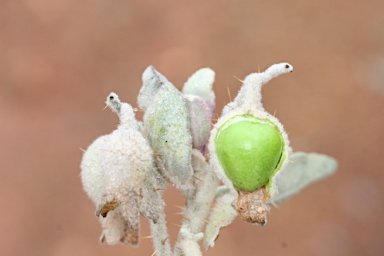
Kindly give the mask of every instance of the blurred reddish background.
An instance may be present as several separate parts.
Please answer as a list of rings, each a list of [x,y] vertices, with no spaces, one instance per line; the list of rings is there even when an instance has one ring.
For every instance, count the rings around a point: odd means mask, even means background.
[[[215,91],[217,98],[217,114],[227,102],[227,85],[234,97],[240,85],[233,75],[240,78],[274,63],[286,61],[294,65],[295,71],[271,81],[263,90],[265,108],[278,116],[289,132],[293,149],[325,153],[338,159],[340,165],[337,174],[313,185],[279,207],[271,210],[268,224],[262,228],[237,220],[222,231],[216,246],[205,255],[353,255],[384,255],[384,174],[383,170],[384,160],[384,2],[379,0],[359,1],[302,0],[240,1],[201,1],[55,0],[1,0],[0,5],[0,139],[0,187],[2,211],[0,219],[0,255],[52,255],[56,256],[79,255],[151,255],[153,249],[149,239],[141,241],[139,248],[121,245],[107,246],[98,243],[101,228],[94,214],[95,208],[82,189],[79,176],[82,153],[78,147],[86,148],[97,136],[111,132],[119,120],[109,110],[101,111],[106,97],[111,91],[118,93],[121,99],[137,107],[136,98],[141,85],[141,74],[148,65],[153,65],[180,89],[188,77],[197,69],[208,66],[216,71]],[[181,217],[173,214],[179,211],[175,205],[183,205],[183,199],[175,189],[171,188],[166,194],[168,220],[172,242],[176,238],[178,228],[170,223],[180,223]],[[149,235],[148,225],[143,218],[141,236]]]

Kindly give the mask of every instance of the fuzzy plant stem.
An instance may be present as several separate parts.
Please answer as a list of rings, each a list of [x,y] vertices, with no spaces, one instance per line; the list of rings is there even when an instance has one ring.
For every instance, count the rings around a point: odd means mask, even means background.
[[[153,245],[156,252],[155,255],[158,256],[168,256],[172,254],[169,239],[166,223],[166,217],[164,211],[164,203],[161,197],[154,197],[155,200],[152,201],[153,207],[157,209],[158,219],[156,223],[153,223],[153,221],[149,220],[151,233],[153,242]]]
[[[219,180],[214,172],[208,168],[210,167],[206,162],[204,156],[199,152],[201,151],[194,150],[192,154],[192,164],[196,176],[198,175],[200,180],[196,180],[196,190],[195,195],[191,198],[187,198],[186,207],[183,213],[183,221],[178,238],[178,241],[175,246],[175,255],[195,256],[202,255],[200,250],[199,241],[202,239],[203,235],[202,231],[206,223],[207,218],[211,208],[211,205],[215,197],[217,188],[219,184]]]

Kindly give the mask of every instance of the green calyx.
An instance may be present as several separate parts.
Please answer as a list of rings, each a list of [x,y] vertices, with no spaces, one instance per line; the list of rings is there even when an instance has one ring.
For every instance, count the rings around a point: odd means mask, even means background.
[[[235,188],[242,190],[251,192],[267,184],[280,167],[285,157],[284,150],[284,141],[280,131],[277,126],[267,119],[260,119],[253,116],[251,114],[234,116],[218,129],[215,140],[215,149],[218,160],[227,177],[233,184]]]

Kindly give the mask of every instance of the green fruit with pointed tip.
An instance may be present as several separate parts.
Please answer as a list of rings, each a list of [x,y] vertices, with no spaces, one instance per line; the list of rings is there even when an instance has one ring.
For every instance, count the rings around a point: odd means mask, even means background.
[[[271,176],[275,174],[283,155],[284,147],[284,141],[277,126],[267,119],[260,119],[253,116],[252,114],[234,116],[219,128],[215,140],[215,148],[217,157],[221,166],[229,180],[233,183],[234,187],[241,190],[249,191],[253,191],[267,184]]]

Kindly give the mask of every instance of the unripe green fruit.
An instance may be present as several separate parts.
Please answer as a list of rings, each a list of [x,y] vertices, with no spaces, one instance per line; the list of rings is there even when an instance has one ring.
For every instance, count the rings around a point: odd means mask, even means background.
[[[215,140],[215,144],[216,154],[220,164],[226,175],[233,184],[235,188],[247,191],[253,191],[265,185],[278,167],[282,157],[284,148],[284,141],[278,128],[272,122],[267,119],[260,119],[253,116],[251,114],[234,116],[219,128]]]

